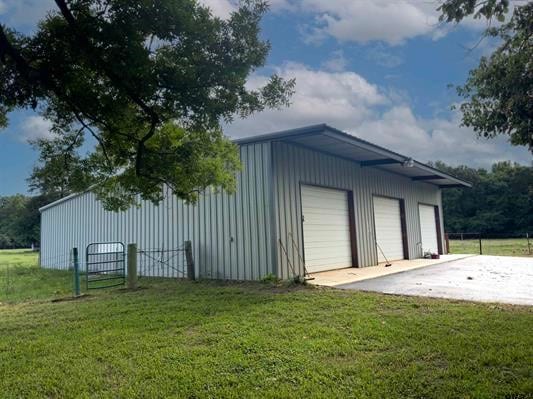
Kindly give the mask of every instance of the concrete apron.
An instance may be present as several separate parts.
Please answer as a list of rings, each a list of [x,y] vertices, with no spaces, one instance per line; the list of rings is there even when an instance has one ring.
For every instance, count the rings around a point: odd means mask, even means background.
[[[308,281],[309,284],[333,287],[339,285],[356,282],[402,272],[421,268],[437,264],[444,263],[470,257],[476,255],[470,254],[451,254],[447,255],[441,255],[439,259],[428,259],[422,258],[410,260],[405,260],[391,261],[392,266],[386,267],[384,262],[374,266],[359,268],[346,268],[310,274],[314,279]]]

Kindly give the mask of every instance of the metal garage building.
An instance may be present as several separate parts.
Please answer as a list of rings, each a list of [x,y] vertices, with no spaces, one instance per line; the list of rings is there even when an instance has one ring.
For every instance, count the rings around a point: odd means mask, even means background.
[[[325,125],[307,127],[238,140],[243,171],[239,174],[236,194],[231,195],[206,191],[196,205],[188,205],[169,193],[158,207],[148,202],[121,213],[106,212],[91,192],[72,195],[41,208],[41,266],[50,268],[63,267],[71,247],[78,247],[82,251],[89,243],[115,241],[137,244],[140,249],[179,248],[187,239],[192,242],[197,277],[205,278],[257,280],[270,273],[284,279],[320,271],[339,268],[372,266],[385,260],[410,259],[421,257],[424,252],[443,252],[443,220],[440,189],[470,185],[466,182],[404,156],[362,140]]]

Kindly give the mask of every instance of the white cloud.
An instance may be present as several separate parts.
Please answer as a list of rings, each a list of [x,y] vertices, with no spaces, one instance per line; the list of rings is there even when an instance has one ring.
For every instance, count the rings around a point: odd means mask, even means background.
[[[290,107],[282,110],[269,110],[243,120],[239,119],[225,129],[226,133],[234,137],[248,136],[321,123],[325,123],[371,142],[412,157],[423,162],[441,160],[453,164],[466,164],[474,166],[488,166],[499,160],[511,160],[525,164],[531,163],[531,156],[525,147],[512,147],[503,136],[489,140],[476,138],[475,134],[471,129],[460,126],[460,116],[458,112],[426,119],[417,117],[410,106],[406,95],[391,88],[381,88],[369,82],[354,72],[331,72],[312,69],[302,64],[288,63],[275,71],[285,78],[295,77],[297,82],[296,91]],[[266,83],[266,76],[255,76],[250,82],[250,87],[256,87]]]
[[[219,17],[225,19],[229,18],[231,13],[237,10],[238,6],[238,2],[230,0],[199,0],[199,3],[209,8],[214,15]]]
[[[366,58],[372,61],[378,65],[388,68],[394,68],[404,63],[403,57],[392,53],[384,48],[384,45],[378,44],[369,49],[366,54]]]
[[[407,0],[401,0],[392,2],[387,0],[359,1],[347,0],[298,0],[302,10],[310,13],[315,14],[315,22],[312,28],[312,41],[324,37],[331,36],[341,41],[355,42],[364,44],[373,41],[383,41],[391,45],[398,45],[413,37],[430,33],[436,27],[438,20],[435,3]]]
[[[239,6],[239,0],[198,0],[200,4],[201,4],[207,7],[212,11],[213,15],[217,16],[223,19],[227,19],[230,17],[231,13],[237,10]],[[271,10],[276,11],[296,11],[296,7],[287,0],[269,0],[268,2]]]
[[[356,127],[350,129],[350,133],[353,133],[359,137],[372,142],[402,153],[406,155],[415,155],[412,153],[420,153],[421,149],[429,147],[430,141],[426,131],[418,124],[416,119],[410,108],[406,105],[395,105],[381,115],[377,118],[365,121]]]
[[[353,42],[361,44],[378,41],[393,46],[404,44],[407,40],[420,36],[426,36],[438,40],[457,28],[464,28],[480,32],[488,26],[485,18],[474,19],[471,15],[458,24],[439,22],[438,1],[408,0],[373,0],[369,1],[357,0],[280,0],[286,4],[283,9],[305,15],[310,22],[300,28],[304,42],[312,44],[319,44],[329,36],[342,42]],[[276,11],[283,7],[273,4],[272,10]],[[513,12],[513,5],[511,5],[509,15]]]
[[[340,72],[345,70],[347,65],[347,61],[342,50],[337,50],[332,53],[332,57],[321,64],[323,68],[329,71],[336,72]]]
[[[21,141],[26,142],[38,139],[52,139],[55,135],[51,131],[52,123],[40,116],[34,115],[26,118],[18,125],[18,129],[10,129],[17,133],[17,138]]]
[[[493,139],[478,138],[472,129],[461,126],[460,116],[459,112],[455,112],[448,116],[426,119],[416,117],[409,106],[404,104],[392,106],[378,118],[366,121],[349,131],[359,137],[424,162],[439,160],[452,164],[466,164],[472,166],[488,166],[497,161],[512,160],[525,164],[531,161],[531,157],[525,147],[512,147],[504,136]]]
[[[520,147],[512,146],[504,135],[491,139],[479,138],[472,129],[460,126],[460,112],[455,112],[448,118],[437,118],[426,120],[419,120],[418,124],[424,128],[429,136],[431,146],[429,150],[425,149],[427,156],[417,155],[420,160],[425,161],[440,159],[453,164],[466,164],[472,166],[490,166],[493,162],[510,160],[525,164],[531,164],[531,155],[525,147]]]
[[[288,63],[275,70],[278,74],[287,79],[296,78],[296,92],[292,99],[291,107],[280,110],[269,110],[244,120],[236,120],[227,131],[234,136],[243,136],[287,128],[326,122],[342,127],[365,120],[374,112],[373,107],[386,103],[387,99],[381,92],[376,85],[372,85],[355,72],[329,72],[312,69],[304,65],[295,63]],[[266,81],[266,76],[253,76],[248,85],[253,88],[263,85]]]

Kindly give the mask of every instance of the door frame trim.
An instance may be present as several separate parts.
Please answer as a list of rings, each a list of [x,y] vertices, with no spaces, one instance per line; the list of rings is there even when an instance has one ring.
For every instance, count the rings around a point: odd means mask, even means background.
[[[442,238],[441,224],[440,217],[440,213],[439,206],[435,204],[434,208],[436,225],[437,232],[438,248],[438,253],[441,255],[445,253],[443,251]]]

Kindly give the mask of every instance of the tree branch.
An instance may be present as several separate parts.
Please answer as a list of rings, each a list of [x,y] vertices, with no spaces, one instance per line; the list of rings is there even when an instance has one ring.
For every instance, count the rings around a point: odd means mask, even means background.
[[[143,166],[145,150],[146,150],[145,145],[146,141],[150,139],[155,133],[156,124],[152,121],[149,132],[140,139],[137,147],[137,151],[135,165],[136,174],[140,177]]]
[[[85,49],[90,55],[89,59],[94,63],[96,67],[103,71],[112,84],[123,90],[133,102],[139,106],[148,117],[150,121],[150,128],[147,134],[140,139],[137,146],[136,163],[136,173],[138,176],[143,166],[146,141],[150,139],[155,133],[157,125],[160,121],[159,115],[135,93],[127,83],[123,81],[121,77],[112,70],[105,61],[98,50],[80,30],[76,20],[64,0],[55,0],[63,16],[69,25],[79,45]]]
[[[112,164],[109,157],[105,146],[103,141],[100,136],[96,134],[90,126],[86,124],[84,120],[76,113],[75,115],[77,119],[84,129],[88,130],[93,137],[97,140],[100,145],[100,146],[105,157],[109,167],[112,168]]]
[[[74,147],[76,143],[84,129],[83,127],[79,129],[78,130],[72,142],[67,148],[65,152],[70,152]]]
[[[124,90],[130,99],[144,111],[153,123],[157,124],[159,121],[159,117],[155,111],[139,97],[123,79],[110,68],[102,57],[97,47],[93,46],[92,44],[79,28],[76,20],[64,0],[54,0],[75,36],[77,42],[81,46],[91,55],[90,60],[92,60],[96,67],[103,71],[113,84]]]
[[[29,82],[35,83],[39,81],[45,85],[45,87],[50,88],[50,82],[42,72],[32,67],[28,61],[22,56],[19,50],[12,45],[2,25],[0,25],[0,61],[4,64],[6,64],[6,57],[10,58],[14,61],[17,71]]]

